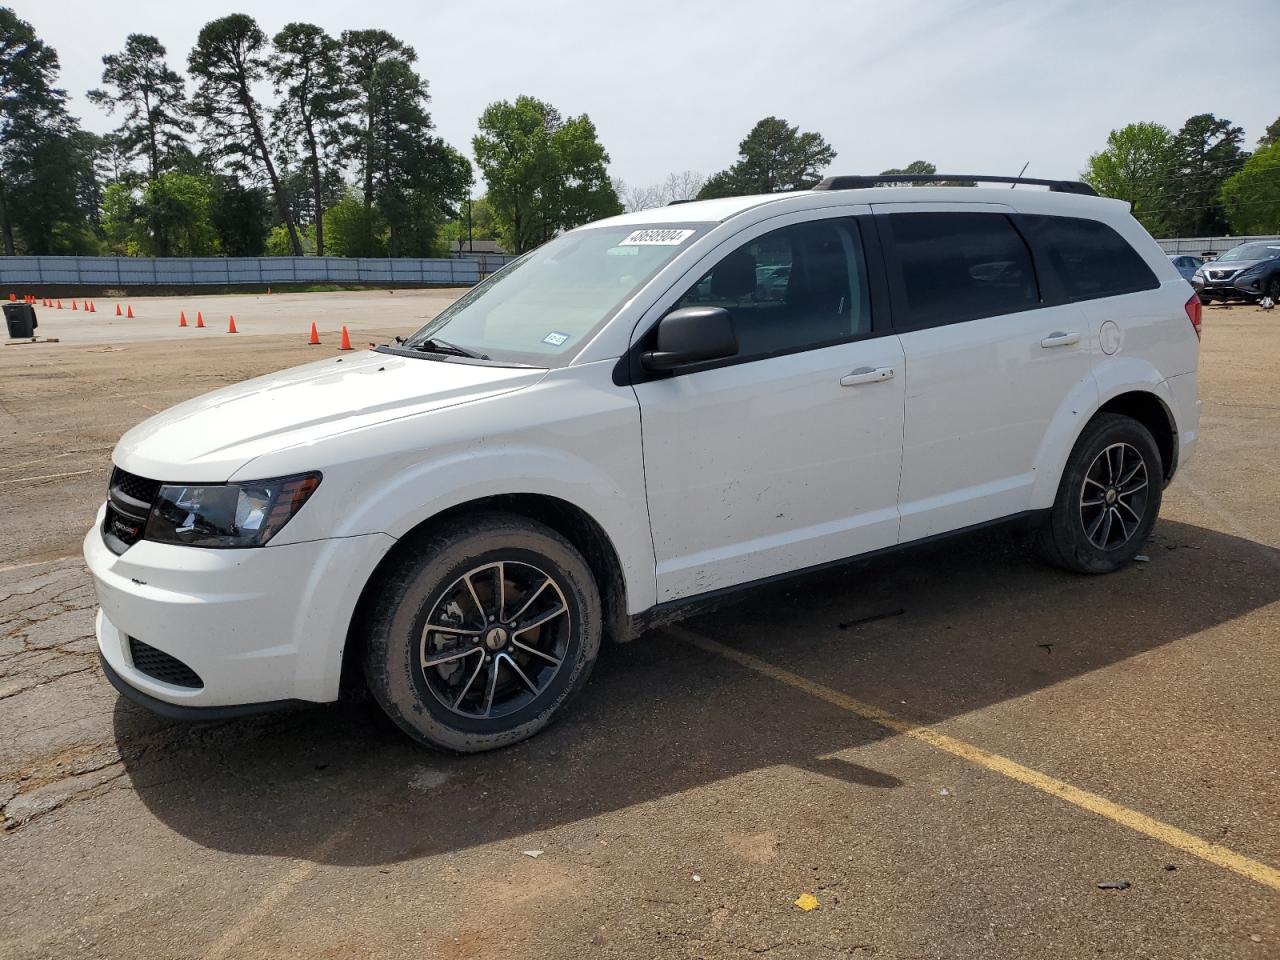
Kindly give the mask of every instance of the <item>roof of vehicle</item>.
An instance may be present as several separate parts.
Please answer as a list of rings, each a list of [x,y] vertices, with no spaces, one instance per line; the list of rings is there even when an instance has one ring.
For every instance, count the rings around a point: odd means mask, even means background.
[[[1127,212],[1128,204],[1118,200],[1032,188],[1012,189],[1008,188],[937,186],[889,187],[854,189],[811,190],[764,194],[675,203],[667,206],[637,211],[594,222],[585,227],[690,223],[719,223],[748,211],[767,206],[779,213],[798,210],[859,204],[962,202],[969,203],[999,203],[1027,213],[1052,213],[1063,215],[1095,216],[1104,208],[1112,213]]]

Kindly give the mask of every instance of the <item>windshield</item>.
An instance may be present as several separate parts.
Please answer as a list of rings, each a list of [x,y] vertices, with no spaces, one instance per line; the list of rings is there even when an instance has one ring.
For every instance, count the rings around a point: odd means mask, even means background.
[[[1280,241],[1271,241],[1267,242],[1256,242],[1242,244],[1224,253],[1218,260],[1222,261],[1245,261],[1266,260],[1280,257]]]
[[[410,337],[403,347],[431,350],[433,339],[442,350],[453,346],[493,360],[548,366],[563,366],[646,280],[707,227],[703,224],[600,227],[566,233],[523,256],[477,285]]]

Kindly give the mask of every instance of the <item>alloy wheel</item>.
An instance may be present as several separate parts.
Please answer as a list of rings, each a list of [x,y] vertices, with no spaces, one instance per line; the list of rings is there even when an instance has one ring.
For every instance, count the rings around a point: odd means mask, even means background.
[[[471,719],[491,719],[507,716],[524,708],[550,687],[566,659],[572,627],[570,611],[563,589],[549,573],[526,561],[500,560],[477,566],[460,576],[442,593],[426,619],[419,646],[419,667],[423,681],[434,697],[452,713]]]
[[[1147,506],[1148,474],[1145,460],[1137,449],[1128,443],[1110,443],[1098,455],[1085,473],[1080,496],[1080,519],[1087,537],[1092,544],[1102,550],[1114,550],[1126,544],[1140,528]]]

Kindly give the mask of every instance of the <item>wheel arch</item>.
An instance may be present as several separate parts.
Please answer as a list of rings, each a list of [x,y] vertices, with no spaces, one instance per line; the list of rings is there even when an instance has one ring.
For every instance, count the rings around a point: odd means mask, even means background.
[[[360,659],[363,647],[361,627],[380,580],[388,570],[443,522],[485,513],[508,513],[539,522],[563,536],[582,554],[595,578],[601,596],[605,642],[624,642],[633,638],[636,632],[635,622],[627,612],[627,587],[618,550],[601,524],[582,508],[564,499],[543,493],[508,493],[484,496],[452,505],[422,520],[405,533],[379,563],[363,586],[348,627],[342,662],[342,687],[351,688],[361,684]]]
[[[1177,468],[1179,448],[1178,434],[1174,418],[1168,403],[1156,393],[1147,390],[1135,389],[1118,394],[1101,405],[1094,415],[1101,413],[1113,413],[1130,417],[1146,427],[1155,440],[1161,455],[1165,484],[1171,480]]]

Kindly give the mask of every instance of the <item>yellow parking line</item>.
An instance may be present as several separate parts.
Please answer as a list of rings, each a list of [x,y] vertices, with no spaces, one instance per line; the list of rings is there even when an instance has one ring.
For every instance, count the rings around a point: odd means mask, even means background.
[[[679,626],[670,625],[663,628],[667,633],[698,648],[729,660],[894,731],[1077,806],[1200,859],[1227,869],[1267,887],[1280,891],[1280,870],[1204,840],[1170,825],[1022,765],[1016,762],[930,728],[906,721],[882,709],[790,672],[757,657],[725,645]]]

